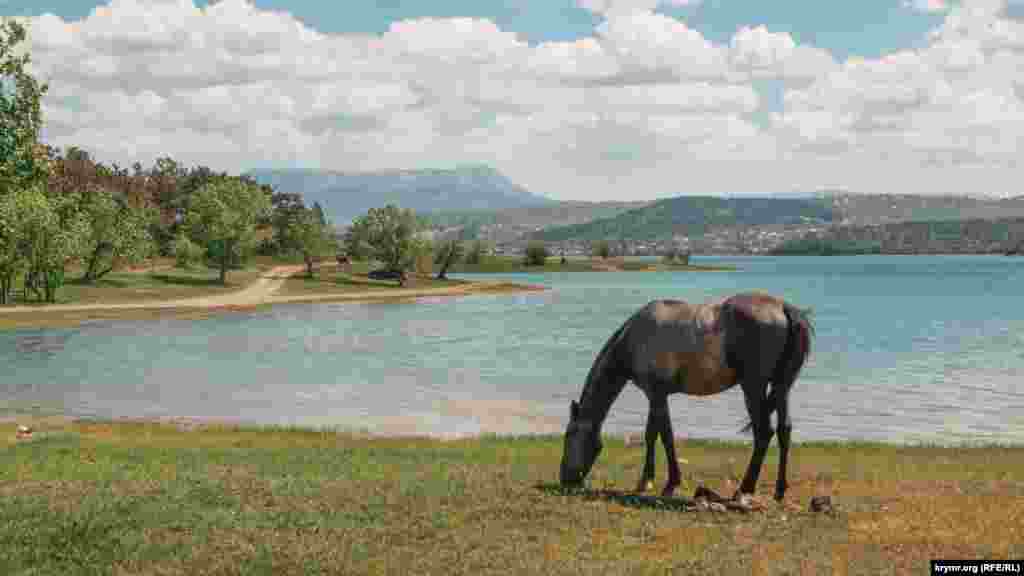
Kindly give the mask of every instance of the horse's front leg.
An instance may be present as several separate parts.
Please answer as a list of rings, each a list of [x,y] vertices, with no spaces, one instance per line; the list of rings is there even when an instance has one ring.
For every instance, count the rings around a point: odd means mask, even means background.
[[[660,423],[660,434],[666,455],[668,467],[668,479],[661,495],[667,497],[672,495],[681,482],[681,474],[674,447],[674,436],[671,423],[667,396],[662,394],[654,404],[657,408],[656,412],[657,416],[656,420]]]
[[[655,459],[656,455],[655,448],[657,437],[660,431],[660,427],[657,418],[657,413],[652,402],[647,418],[644,440],[645,440],[645,456],[643,469],[636,488],[636,492],[645,492],[654,488],[653,482],[655,474]]]

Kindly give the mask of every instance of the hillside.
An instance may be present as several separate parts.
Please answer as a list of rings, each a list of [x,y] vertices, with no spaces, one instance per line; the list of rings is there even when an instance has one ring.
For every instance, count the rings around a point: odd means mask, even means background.
[[[674,235],[701,236],[711,229],[740,226],[813,223],[832,223],[835,211],[821,200],[782,198],[731,198],[700,196],[683,196],[657,201],[645,206],[629,210],[615,216],[597,219],[591,222],[548,228],[533,235],[537,239],[553,242],[571,240],[590,241],[609,238],[622,238],[634,240],[652,240],[669,238]]]
[[[894,222],[879,225],[863,226],[841,226],[806,234],[801,237],[785,242],[771,252],[778,254],[801,255],[832,255],[874,253],[887,254],[994,254],[1017,253],[1024,248],[1024,218],[1018,217],[995,219],[962,219],[942,221],[937,220]]]
[[[1024,217],[1024,197],[1001,199],[958,196],[932,196],[897,194],[870,195],[866,194],[836,193],[823,195],[822,199],[830,203],[837,214],[837,220],[852,225],[874,225],[910,221],[967,220]]]
[[[261,183],[271,185],[279,192],[300,192],[307,206],[319,201],[334,225],[343,226],[369,209],[391,203],[423,213],[442,210],[477,211],[552,205],[555,201],[535,194],[516,184],[494,169],[487,166],[472,165],[448,170],[402,170],[367,173],[350,173],[295,169],[285,170],[254,170],[247,173]]]
[[[496,243],[512,242],[543,228],[579,224],[603,218],[613,217],[629,210],[645,206],[651,202],[598,202],[564,201],[548,205],[485,211],[443,211],[424,214],[423,219],[431,228],[442,230],[456,228],[465,230],[467,236],[484,238]]]

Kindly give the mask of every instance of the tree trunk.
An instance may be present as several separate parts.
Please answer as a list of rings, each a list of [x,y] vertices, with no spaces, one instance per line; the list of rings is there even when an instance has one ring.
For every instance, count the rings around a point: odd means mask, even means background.
[[[219,280],[222,285],[226,285],[226,278],[230,255],[230,246],[229,241],[226,239],[223,241],[219,275]]]
[[[441,266],[436,277],[439,280],[445,280],[447,272],[450,266],[452,260],[451,255],[454,251],[450,251],[441,261]]]
[[[92,253],[89,258],[88,264],[85,272],[81,280],[86,283],[91,283],[99,278],[96,273],[96,268],[98,265],[104,251],[108,250],[109,246],[104,243],[100,243]]]
[[[313,269],[313,262],[312,255],[308,253],[304,253],[304,258],[307,270],[307,278],[313,278],[314,274]]]

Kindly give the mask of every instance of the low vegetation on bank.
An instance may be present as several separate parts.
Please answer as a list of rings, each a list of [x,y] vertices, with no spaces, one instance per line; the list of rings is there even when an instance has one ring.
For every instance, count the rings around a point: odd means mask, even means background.
[[[0,573],[11,574],[146,573],[343,574],[578,574],[582,573],[833,574],[924,574],[933,558],[1020,558],[1024,550],[1024,447],[940,448],[861,444],[808,443],[794,445],[790,463],[791,487],[784,507],[770,501],[778,450],[772,446],[758,490],[767,508],[750,513],[686,510],[683,499],[638,498],[630,494],[643,462],[642,449],[610,437],[589,481],[594,492],[565,493],[555,485],[562,446],[559,437],[485,438],[451,441],[370,438],[334,432],[121,422],[81,422],[38,426],[30,438],[16,440],[12,423],[0,444]],[[691,495],[699,483],[725,495],[731,494],[749,457],[749,444],[679,440],[679,456],[685,460],[682,495]],[[810,498],[828,494],[835,508],[831,514],[809,511]]]
[[[552,272],[598,272],[621,271],[733,271],[735,267],[692,264],[666,263],[662,261],[637,261],[618,258],[603,259],[599,258],[577,257],[568,258],[563,262],[560,257],[545,256],[543,264],[527,264],[522,257],[498,255],[491,255],[483,258],[475,263],[462,262],[452,268],[452,273],[529,273]]]

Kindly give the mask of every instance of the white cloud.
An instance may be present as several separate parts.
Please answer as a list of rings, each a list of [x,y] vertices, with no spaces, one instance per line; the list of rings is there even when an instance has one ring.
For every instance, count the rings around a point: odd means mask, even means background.
[[[421,19],[396,22],[380,35],[335,35],[316,32],[285,13],[260,10],[240,0],[226,0],[200,10],[189,0],[115,0],[74,23],[49,15],[31,19],[33,66],[52,85],[44,103],[44,139],[55,145],[84,147],[103,159],[125,165],[169,154],[184,162],[234,171],[265,165],[367,170],[488,162],[533,190],[565,198],[648,198],[673,194],[776,191],[833,186],[869,191],[1021,193],[1017,153],[1024,145],[1024,22],[1011,17],[1006,3],[972,0],[953,6],[923,48],[839,63],[827,52],[763,27],[743,27],[726,43],[714,43],[680,21],[656,12],[657,0],[587,0],[584,4],[605,16],[588,38],[532,45],[483,18]],[[764,78],[783,82],[783,107],[759,125],[752,120],[764,104],[754,86]]]
[[[931,13],[939,13],[944,12],[949,8],[947,0],[903,0],[903,6],[920,12]]]

